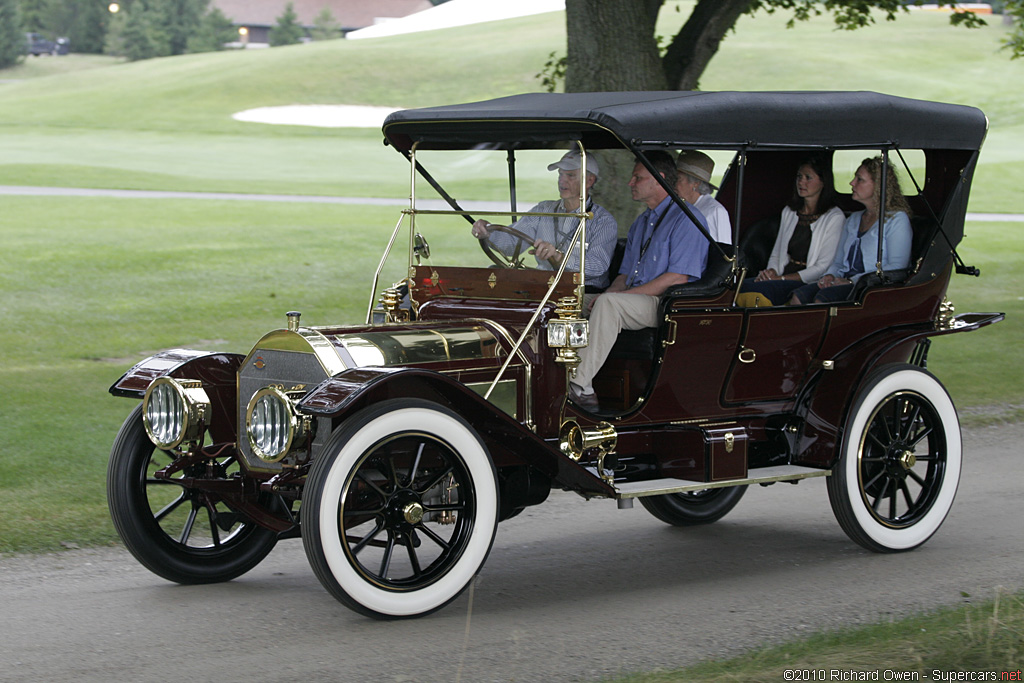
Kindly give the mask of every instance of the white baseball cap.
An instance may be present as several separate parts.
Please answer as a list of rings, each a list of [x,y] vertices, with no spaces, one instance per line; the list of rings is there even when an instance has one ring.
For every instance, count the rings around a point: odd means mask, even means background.
[[[548,165],[548,170],[551,171],[558,169],[565,170],[579,170],[581,167],[580,151],[576,150],[570,150],[563,155],[559,161]],[[599,176],[599,167],[596,157],[592,154],[587,154],[586,167],[587,172],[593,174],[595,178]]]

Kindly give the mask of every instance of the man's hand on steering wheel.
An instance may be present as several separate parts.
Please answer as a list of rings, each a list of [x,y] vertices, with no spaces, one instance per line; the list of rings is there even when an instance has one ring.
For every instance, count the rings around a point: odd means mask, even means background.
[[[557,249],[554,245],[546,241],[538,239],[534,242],[533,246],[528,253],[535,254],[539,260],[547,260],[553,264],[560,262],[564,256],[561,251]]]
[[[491,223],[483,219],[479,219],[472,224],[471,232],[473,236],[479,239],[486,239],[489,235],[489,229],[492,225]]]
[[[541,259],[546,258],[553,268],[557,268],[561,257],[559,252],[549,243],[537,240],[513,227],[494,224],[480,218],[472,224],[471,232],[473,236],[480,240],[480,247],[495,264],[503,268],[525,268],[522,257],[510,257],[499,250],[489,241],[492,232],[498,231],[506,233],[528,244],[534,245],[529,253],[534,253],[540,245],[547,245],[551,253],[550,257],[540,256]]]

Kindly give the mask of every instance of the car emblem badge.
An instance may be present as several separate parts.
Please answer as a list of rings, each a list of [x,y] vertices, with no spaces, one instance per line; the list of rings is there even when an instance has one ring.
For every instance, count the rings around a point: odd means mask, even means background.
[[[266,364],[264,358],[257,356],[253,364],[257,369],[263,369]]]

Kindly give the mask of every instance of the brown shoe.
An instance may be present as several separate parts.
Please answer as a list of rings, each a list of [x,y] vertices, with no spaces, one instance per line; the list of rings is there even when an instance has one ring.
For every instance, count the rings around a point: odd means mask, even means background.
[[[593,392],[584,394],[576,384],[569,383],[569,400],[579,407],[592,411],[600,408],[596,393]]]

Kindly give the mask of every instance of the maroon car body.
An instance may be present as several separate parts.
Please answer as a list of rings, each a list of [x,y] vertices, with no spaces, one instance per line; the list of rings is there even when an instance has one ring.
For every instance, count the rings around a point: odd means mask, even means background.
[[[662,521],[681,526],[714,522],[734,507],[748,485],[826,477],[836,519],[853,540],[874,551],[893,552],[917,548],[938,529],[952,504],[960,472],[961,446],[956,410],[940,382],[925,369],[930,339],[1000,321],[1001,313],[955,315],[945,293],[952,273],[978,274],[959,260],[968,193],[988,121],[978,109],[866,93],[639,93],[528,94],[478,103],[396,112],[384,124],[385,140],[410,160],[411,198],[374,276],[367,319],[358,325],[305,327],[296,312],[244,355],[174,349],[140,362],[113,385],[112,394],[143,399],[115,441],[107,480],[112,517],[128,548],[150,569],[173,582],[194,583],[228,580],[252,568],[284,536],[301,534],[312,568],[327,590],[350,608],[377,618],[419,617],[457,597],[483,566],[499,522],[543,501],[554,487],[630,507],[635,498]],[[662,296],[659,327],[624,333],[594,383],[603,408],[592,413],[567,401],[567,381],[588,335],[578,274],[524,268],[519,258],[466,265],[433,264],[440,251],[457,254],[476,215],[525,215],[516,202],[516,157],[536,149],[559,155],[567,146],[581,151],[625,149],[650,168],[646,153],[658,149],[703,149],[732,155],[716,198],[727,207],[734,227],[734,245],[710,242],[705,275]],[[909,269],[867,274],[844,303],[756,308],[737,305],[738,282],[763,267],[798,163],[808,154],[882,156],[913,182],[914,240]],[[464,209],[432,174],[423,158],[432,152],[473,155],[499,153],[510,169],[511,202],[506,208]],[[387,258],[402,260],[406,275],[389,288],[378,284]],[[426,182],[447,205],[439,209],[416,198]],[[447,225],[439,242],[427,234],[427,225]],[[580,243],[592,213],[578,212]],[[846,194],[841,208],[857,208]]]

